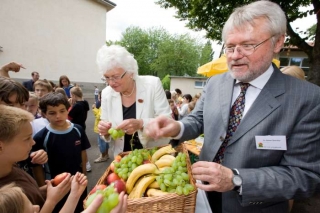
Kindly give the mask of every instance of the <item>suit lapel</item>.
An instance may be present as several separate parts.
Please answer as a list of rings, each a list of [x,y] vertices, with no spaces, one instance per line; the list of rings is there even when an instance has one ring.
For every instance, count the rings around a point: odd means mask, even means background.
[[[227,129],[229,121],[230,108],[231,106],[232,96],[235,80],[228,74],[225,79],[225,80],[220,82],[220,87],[219,85],[220,91],[220,106],[223,123],[223,126]],[[231,98],[226,98],[226,97],[230,97]]]
[[[251,129],[263,120],[281,105],[276,98],[277,97],[285,93],[285,88],[283,84],[283,77],[281,72],[276,68],[275,68],[274,72],[267,83],[258,96],[245,116],[242,120],[236,131],[228,144],[228,146],[237,141],[241,137],[245,134]]]

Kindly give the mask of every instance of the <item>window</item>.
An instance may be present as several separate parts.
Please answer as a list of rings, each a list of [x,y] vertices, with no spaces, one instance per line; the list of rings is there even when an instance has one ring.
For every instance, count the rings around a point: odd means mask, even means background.
[[[195,88],[202,88],[206,85],[206,81],[195,81]]]
[[[308,58],[298,57],[282,57],[278,60],[280,60],[280,68],[282,68],[288,66],[298,66],[305,71],[306,76],[307,76],[309,69],[309,62]]]

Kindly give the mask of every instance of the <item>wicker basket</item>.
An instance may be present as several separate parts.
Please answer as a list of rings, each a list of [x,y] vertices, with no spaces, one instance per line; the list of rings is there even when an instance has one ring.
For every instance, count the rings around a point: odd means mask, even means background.
[[[188,174],[190,179],[190,183],[194,186],[195,190],[188,195],[187,196],[183,195],[179,195],[175,193],[171,193],[167,195],[154,197],[145,197],[133,199],[128,199],[127,212],[144,213],[166,213],[170,212],[179,213],[194,213],[195,209],[197,193],[197,189],[195,185],[195,181],[191,173],[191,166],[187,149],[185,147],[182,143],[176,149],[177,151],[185,153],[186,155]],[[109,166],[105,172],[98,181],[97,184],[104,184],[104,181],[110,170]],[[122,157],[128,154],[130,152],[124,152],[119,154]]]

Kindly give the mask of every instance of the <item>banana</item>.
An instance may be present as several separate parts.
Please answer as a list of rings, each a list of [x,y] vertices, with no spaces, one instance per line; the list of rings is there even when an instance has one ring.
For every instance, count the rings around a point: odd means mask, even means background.
[[[151,183],[148,187],[148,188],[159,189],[160,189],[160,187],[157,181],[155,181]]]
[[[159,168],[166,167],[170,167],[174,161],[174,159],[159,159],[159,160],[155,162],[156,166]]]
[[[171,144],[166,146],[159,149],[152,155],[151,162],[155,163],[153,162],[155,162],[161,157],[166,154],[169,154],[177,152],[172,148]]]
[[[157,169],[156,165],[152,164],[153,163],[147,163],[149,164],[144,164],[137,167],[132,171],[126,182],[126,191],[129,195],[130,194],[137,180],[142,176],[148,174],[155,174]]]
[[[146,176],[139,178],[141,179],[135,186],[133,191],[129,194],[129,198],[132,199],[137,198],[141,198],[142,196],[145,192],[147,188],[151,183],[155,181],[156,177],[157,176],[151,175],[150,176]]]
[[[164,159],[176,160],[175,159],[175,157],[171,155],[167,154],[163,155],[163,156],[159,158],[159,160]]]
[[[137,190],[137,186],[143,178],[142,176],[141,178],[137,180],[135,185],[132,190],[128,196],[129,199],[135,198],[133,196],[135,195]]]
[[[147,190],[147,196],[149,197],[160,196],[169,194],[168,192],[164,192],[160,190],[151,188]]]

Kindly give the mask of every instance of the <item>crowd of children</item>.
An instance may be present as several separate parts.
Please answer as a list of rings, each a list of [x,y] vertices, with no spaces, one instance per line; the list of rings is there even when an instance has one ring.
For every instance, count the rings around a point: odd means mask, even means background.
[[[65,84],[65,77],[60,79],[64,92],[70,95],[70,99],[60,92],[53,92],[52,86],[47,80],[38,80],[33,84],[34,92],[30,93],[23,85],[9,78],[9,71],[18,72],[22,65],[13,62],[4,66],[0,70],[0,171],[0,213],[5,212],[40,212],[54,212],[81,212],[83,208],[83,201],[87,194],[86,164],[87,160],[86,150],[91,146],[85,132],[85,122],[89,108],[88,103],[83,100],[81,89],[77,87],[71,88],[69,78]],[[66,171],[68,176],[58,186],[52,187],[51,178]],[[126,208],[126,196],[121,192],[119,205],[111,212],[124,212]],[[102,197],[98,195],[93,204],[83,212],[90,213],[96,211],[102,202]],[[70,110],[70,101],[72,105]]]

